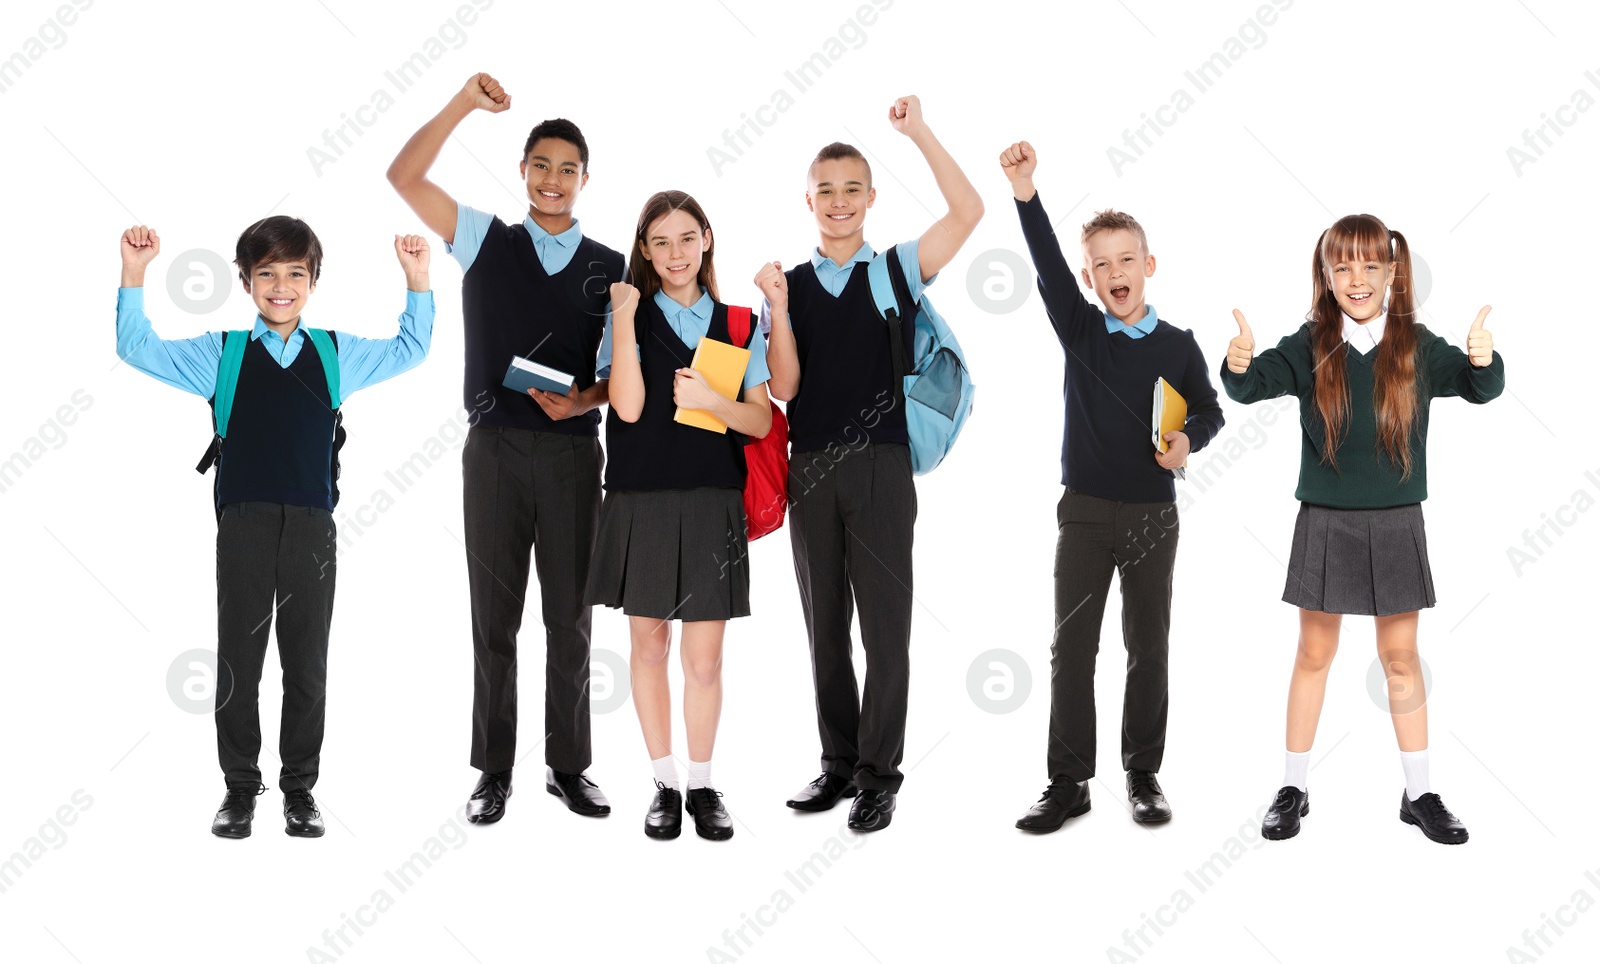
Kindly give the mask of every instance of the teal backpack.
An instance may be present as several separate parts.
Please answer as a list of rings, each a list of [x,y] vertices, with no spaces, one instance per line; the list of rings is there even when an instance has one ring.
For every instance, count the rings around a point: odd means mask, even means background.
[[[249,344],[251,331],[224,331],[224,341],[215,393],[211,401],[214,425],[214,437],[196,469],[202,475],[220,461],[222,445],[226,435],[244,354]],[[315,347],[326,378],[330,398],[334,404],[335,424],[331,464],[332,500],[336,506],[339,498],[338,481],[340,469],[338,456],[347,436],[342,425],[342,408],[340,404],[340,384],[336,344],[327,330],[308,328],[303,329]],[[214,483],[214,504],[219,496],[220,468]],[[215,505],[217,516],[220,522],[221,506]]]
[[[925,297],[919,302],[912,300],[895,246],[882,257],[872,259],[867,269],[874,302],[890,333],[893,372],[897,393],[904,402],[914,475],[924,475],[936,468],[950,451],[972,410],[974,387],[963,351],[948,325]],[[912,318],[914,358],[906,359],[901,324]]]

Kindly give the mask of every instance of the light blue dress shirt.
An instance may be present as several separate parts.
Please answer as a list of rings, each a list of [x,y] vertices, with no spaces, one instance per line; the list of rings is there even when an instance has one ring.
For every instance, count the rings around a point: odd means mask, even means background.
[[[579,223],[575,218],[570,228],[553,236],[527,215],[522,223],[533,241],[536,253],[547,275],[556,275],[569,264],[582,237]],[[465,271],[470,268],[480,250],[485,235],[493,220],[493,215],[458,203],[457,223],[453,242],[446,242],[446,249]]]
[[[144,310],[144,288],[119,288],[117,311],[117,354],[133,367],[169,385],[210,400],[215,393],[223,343],[223,332],[217,331],[186,339],[163,339],[156,335]],[[394,338],[370,339],[336,331],[338,368],[340,380],[340,403],[359,390],[399,374],[421,363],[429,352],[434,315],[433,293],[407,291],[405,309],[399,317],[399,332]],[[292,365],[306,341],[304,317],[286,341],[271,331],[257,314],[250,338],[261,343],[282,368]]]
[[[706,289],[701,285],[702,296],[691,306],[683,306],[672,299],[662,290],[655,291],[654,302],[662,311],[672,329],[688,347],[696,348],[709,329],[714,303]],[[750,355],[742,387],[747,389],[768,381],[770,374],[766,360],[766,338],[756,331],[749,344]],[[611,323],[608,317],[597,359],[597,378],[608,378],[613,352]]]
[[[1154,305],[1146,303],[1147,310],[1143,318],[1138,322],[1130,326],[1106,313],[1105,318],[1108,333],[1122,332],[1134,339],[1142,338],[1154,330],[1158,319]]]
[[[878,256],[870,245],[864,242],[842,265],[814,250],[811,261],[818,280],[829,294],[837,299],[848,283],[855,265],[868,263]],[[937,279],[937,274],[923,283],[918,255],[919,237],[898,245],[902,271],[913,301],[920,301],[927,286]],[[764,298],[760,310],[760,325],[763,332],[771,333],[770,303]]]

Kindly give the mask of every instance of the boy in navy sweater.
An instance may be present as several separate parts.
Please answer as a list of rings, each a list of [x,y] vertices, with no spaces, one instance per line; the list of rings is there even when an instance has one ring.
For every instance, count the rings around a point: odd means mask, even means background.
[[[1063,496],[1057,508],[1058,538],[1055,561],[1055,630],[1053,642],[1048,790],[1015,825],[1030,832],[1051,832],[1090,808],[1088,780],[1095,775],[1095,717],[1093,675],[1103,614],[1113,569],[1120,574],[1127,667],[1121,747],[1132,817],[1140,823],[1164,823],[1172,813],[1156,779],[1163,755],[1168,704],[1167,665],[1172,576],[1179,531],[1173,472],[1218,434],[1224,419],[1200,349],[1191,332],[1162,321],[1144,300],[1144,281],[1156,271],[1142,228],[1126,213],[1103,211],[1083,227],[1083,283],[1094,290],[1105,312],[1084,299],[1031,181],[1038,160],[1031,145],[1021,141],[1004,150],[999,161],[1010,182],[1046,309],[1066,355],[1062,457]],[[1158,452],[1150,441],[1153,388],[1164,377],[1188,402],[1184,430],[1165,433],[1167,453]]]
[[[338,332],[308,332],[301,317],[319,276],[323,250],[312,229],[298,219],[275,215],[246,228],[237,244],[235,264],[258,313],[252,331],[163,341],[142,311],[145,268],[159,254],[160,240],[155,230],[137,225],[123,233],[117,319],[117,353],[136,370],[212,401],[220,439],[201,467],[203,472],[216,454],[218,644],[215,724],[227,791],[211,832],[225,838],[250,836],[257,794],[265,792],[257,762],[261,741],[257,695],[271,626],[275,621],[283,681],[279,781],[288,835],[319,838],[326,830],[310,791],[317,781],[324,729],[327,654],[335,584],[338,410],[350,394],[421,364],[430,347],[434,307],[429,282],[429,248],[421,236],[394,236],[395,251],[407,278],[406,306],[395,338],[369,339]],[[335,352],[332,366],[322,353],[325,346]]]
[[[591,608],[582,603],[599,519],[603,457],[598,437],[599,409],[608,399],[607,380],[595,378],[595,364],[608,312],[610,284],[623,280],[624,256],[584,235],[571,211],[589,177],[587,144],[575,123],[559,118],[535,125],[522,148],[520,168],[530,206],[515,225],[458,202],[426,176],[452,130],[476,109],[495,114],[510,109],[511,97],[491,75],[479,72],[407,142],[388,170],[388,180],[464,268],[462,302],[465,342],[464,405],[472,421],[463,455],[465,543],[471,603],[475,682],[470,763],[481,772],[468,802],[468,821],[489,824],[502,818],[511,787],[518,723],[518,638],[533,557],[540,589],[546,641],[544,739],[547,790],[580,816],[605,816],[611,807],[599,788],[584,773],[591,761],[589,690]],[[502,378],[514,355],[574,376],[566,395],[533,389],[524,394],[504,387]]]

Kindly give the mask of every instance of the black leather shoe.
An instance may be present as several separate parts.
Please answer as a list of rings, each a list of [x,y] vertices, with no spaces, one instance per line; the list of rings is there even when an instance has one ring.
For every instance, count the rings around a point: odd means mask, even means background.
[[[1271,807],[1264,818],[1261,832],[1263,837],[1270,840],[1279,840],[1291,838],[1299,833],[1301,819],[1309,814],[1309,799],[1308,790],[1304,791],[1292,786],[1283,786],[1278,792]]]
[[[850,780],[832,773],[825,772],[787,801],[787,806],[793,809],[809,812],[818,812],[832,809],[842,797],[854,797],[858,790]]]
[[[847,821],[847,827],[851,830],[864,833],[885,829],[891,822],[892,814],[896,808],[896,794],[892,791],[861,789],[857,794]]]
[[[711,840],[725,840],[731,838],[734,830],[730,815],[721,801],[722,794],[709,787],[690,788],[687,793],[686,806],[687,811],[694,819],[697,834],[703,838]]]
[[[1088,781],[1053,780],[1036,804],[1014,824],[1018,829],[1035,833],[1048,833],[1060,829],[1067,819],[1089,812],[1091,805]]]
[[[667,787],[659,781],[656,781],[657,790],[645,820],[644,831],[647,836],[658,839],[675,839],[680,835],[682,822],[683,798],[678,789]]]
[[[266,788],[258,784],[253,786],[228,787],[221,807],[215,815],[211,830],[214,835],[231,838],[244,838],[251,835],[253,818],[257,796],[265,792]]]
[[[504,816],[506,800],[512,794],[512,770],[503,771],[482,773],[467,805],[467,820],[472,823],[495,823]]]
[[[306,789],[295,789],[285,793],[284,812],[286,823],[286,833],[291,836],[304,837],[322,837],[325,833],[325,826],[311,793]]]
[[[583,774],[567,774],[547,768],[547,792],[560,797],[570,810],[584,816],[604,816],[610,814],[611,808],[607,799],[592,780]]]
[[[1172,812],[1153,771],[1133,769],[1126,772],[1126,779],[1133,820],[1140,823],[1151,824],[1168,822],[1171,818]]]
[[[1469,836],[1466,828],[1444,805],[1437,793],[1426,793],[1413,802],[1407,793],[1403,792],[1399,816],[1404,823],[1417,826],[1429,839],[1442,844],[1459,844],[1467,842]]]

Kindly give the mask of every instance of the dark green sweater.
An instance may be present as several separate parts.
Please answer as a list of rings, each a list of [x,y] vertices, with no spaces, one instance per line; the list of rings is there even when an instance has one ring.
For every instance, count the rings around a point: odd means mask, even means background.
[[[1227,395],[1237,402],[1251,403],[1290,394],[1299,397],[1302,452],[1296,497],[1303,502],[1339,508],[1384,508],[1420,502],[1427,498],[1426,457],[1429,399],[1456,395],[1478,405],[1498,397],[1504,389],[1504,359],[1495,351],[1490,366],[1474,368],[1463,350],[1416,324],[1418,389],[1422,402],[1410,438],[1414,466],[1410,478],[1402,482],[1400,466],[1393,464],[1378,444],[1373,393],[1377,348],[1364,355],[1343,345],[1351,408],[1350,421],[1336,451],[1338,470],[1323,462],[1324,428],[1314,395],[1312,322],[1307,322],[1296,332],[1254,358],[1245,374],[1232,373],[1223,361],[1220,378]]]

